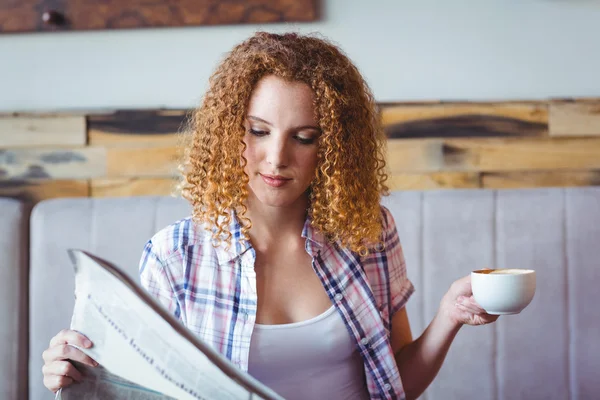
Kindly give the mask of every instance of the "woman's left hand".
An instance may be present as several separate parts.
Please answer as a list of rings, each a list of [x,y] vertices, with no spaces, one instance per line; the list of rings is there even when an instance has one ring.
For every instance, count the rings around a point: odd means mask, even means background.
[[[498,319],[498,315],[493,315],[487,314],[485,310],[479,306],[472,296],[471,281],[471,276],[469,275],[458,280],[453,283],[448,291],[444,296],[440,305],[440,311],[453,322],[458,324],[477,325],[483,325],[491,323]]]

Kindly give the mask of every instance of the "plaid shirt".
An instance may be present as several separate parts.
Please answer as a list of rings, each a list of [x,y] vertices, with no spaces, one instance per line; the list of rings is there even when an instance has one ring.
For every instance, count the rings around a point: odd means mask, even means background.
[[[254,270],[255,252],[248,241],[240,243],[241,227],[234,217],[231,225],[232,239],[229,250],[224,245],[213,247],[210,234],[188,217],[169,226],[159,232],[146,244],[140,264],[141,284],[155,297],[201,339],[223,354],[241,369],[247,372],[251,337],[256,319],[257,305],[256,274]],[[329,297],[344,321],[363,358],[368,389],[372,399],[403,399],[404,392],[390,342],[391,317],[403,307],[414,290],[412,283],[407,278],[404,258],[393,218],[389,210],[382,206],[385,250],[362,257],[334,243],[330,243],[306,221],[302,233],[306,241],[306,251],[312,256],[313,266]]]

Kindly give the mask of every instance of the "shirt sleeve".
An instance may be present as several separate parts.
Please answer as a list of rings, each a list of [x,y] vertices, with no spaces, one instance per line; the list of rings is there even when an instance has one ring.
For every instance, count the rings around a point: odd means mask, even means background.
[[[164,264],[156,253],[152,241],[148,241],[143,251],[139,266],[140,282],[147,292],[155,298],[171,313],[178,319],[181,320],[181,309],[179,301],[177,300],[171,278]]]
[[[382,207],[383,211],[384,223],[385,252],[386,254],[390,294],[390,320],[394,314],[405,306],[408,300],[415,290],[413,285],[407,275],[405,259],[394,219],[390,211],[386,208]]]

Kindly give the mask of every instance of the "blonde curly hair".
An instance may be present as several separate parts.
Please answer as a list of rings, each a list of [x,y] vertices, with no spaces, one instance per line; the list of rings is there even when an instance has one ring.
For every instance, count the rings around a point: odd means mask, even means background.
[[[209,88],[200,106],[190,116],[187,129],[189,143],[185,146],[186,154],[180,167],[182,171],[181,194],[192,204],[194,221],[213,227],[213,239],[217,242],[232,240],[229,225],[234,211],[240,223],[243,237],[247,240],[251,222],[246,216],[249,178],[244,171],[246,161],[243,156],[246,114],[253,88],[261,78],[271,74],[290,81],[301,81],[313,90],[316,119],[322,132],[318,144],[318,167],[310,189],[308,212],[312,227],[322,233],[327,239],[362,255],[367,254],[372,245],[382,245],[382,217],[380,209],[380,197],[388,193],[384,156],[386,142],[372,94],[358,70],[338,47],[319,37],[294,33],[279,34],[259,32],[233,48],[219,65],[209,80]]]

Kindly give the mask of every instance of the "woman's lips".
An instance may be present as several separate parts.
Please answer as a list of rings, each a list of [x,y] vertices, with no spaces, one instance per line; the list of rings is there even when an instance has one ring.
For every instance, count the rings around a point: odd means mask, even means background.
[[[281,176],[276,176],[270,175],[260,174],[264,182],[268,185],[272,187],[280,187],[284,185],[291,180],[290,178],[286,178]]]

